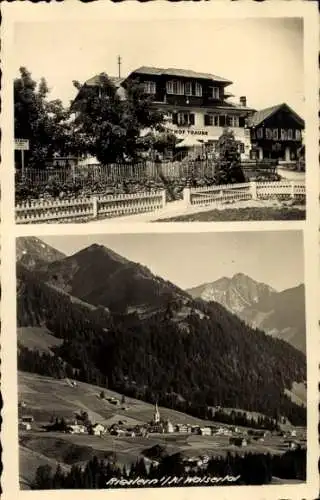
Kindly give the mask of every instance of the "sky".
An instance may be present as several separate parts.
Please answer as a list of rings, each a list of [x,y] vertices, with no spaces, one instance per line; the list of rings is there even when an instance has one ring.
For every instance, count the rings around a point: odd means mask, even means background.
[[[285,231],[267,231],[200,233],[152,233],[97,235],[48,236],[41,238],[44,242],[65,253],[70,255],[94,243],[101,244],[109,248],[130,260],[145,265],[155,274],[164,278],[185,289],[208,282],[214,281],[224,276],[230,277],[239,272],[244,273],[256,281],[265,283],[279,291],[296,286],[304,282],[303,246],[302,231]]]
[[[247,96],[248,105],[258,109],[285,102],[303,116],[304,111],[303,84],[303,30],[302,21],[296,18],[249,18],[243,19],[153,20],[143,21],[129,20],[60,22],[16,23],[14,33],[14,71],[16,77],[20,66],[26,66],[36,80],[45,77],[52,91],[51,98],[59,98],[67,105],[76,92],[72,84],[73,79],[82,83],[93,76],[105,72],[111,76],[118,76],[117,56],[122,56],[121,77],[141,66],[173,67],[211,73],[235,82],[227,89],[235,95],[237,102],[241,95]]]

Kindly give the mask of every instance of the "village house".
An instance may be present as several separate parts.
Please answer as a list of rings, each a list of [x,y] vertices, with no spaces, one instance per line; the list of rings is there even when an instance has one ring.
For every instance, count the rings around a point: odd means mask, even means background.
[[[21,418],[21,422],[28,423],[33,423],[34,421],[34,417],[30,415],[25,415],[27,416],[22,416]]]
[[[191,426],[189,426],[186,424],[176,424],[176,432],[181,433],[191,433]]]
[[[105,428],[102,424],[98,423],[95,423],[92,427],[92,431],[93,435],[100,436],[105,432]]]
[[[300,150],[303,144],[303,140],[304,120],[293,110],[285,103],[259,110],[249,117],[247,122],[250,129],[251,145],[252,143],[251,155],[253,158],[264,159],[274,159],[288,163],[297,161]]]
[[[174,431],[174,427],[172,423],[169,420],[165,422],[164,429],[166,433],[173,433]]]
[[[19,422],[19,429],[21,430],[28,431],[32,429],[32,427],[30,423],[28,422]]]
[[[205,436],[210,436],[212,435],[212,431],[210,427],[204,427],[200,428],[200,435]]]
[[[73,434],[82,434],[87,433],[87,429],[84,425],[76,423],[68,425],[68,429],[67,432]]]

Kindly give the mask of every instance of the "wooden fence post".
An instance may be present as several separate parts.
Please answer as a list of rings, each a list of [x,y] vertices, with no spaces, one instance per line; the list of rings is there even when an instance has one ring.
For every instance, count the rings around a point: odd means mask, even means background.
[[[293,180],[291,180],[291,184],[290,182],[291,186],[290,196],[293,200],[295,196],[295,181]]]
[[[257,200],[257,185],[255,181],[250,181],[250,189],[252,200]]]
[[[164,190],[166,189],[162,190],[162,208],[165,208],[166,204],[166,190]]]
[[[96,196],[95,195],[92,199],[93,207],[93,218],[96,219],[98,214],[98,201]]]
[[[185,187],[183,190],[183,198],[185,206],[188,207],[191,205],[191,189],[189,187]]]

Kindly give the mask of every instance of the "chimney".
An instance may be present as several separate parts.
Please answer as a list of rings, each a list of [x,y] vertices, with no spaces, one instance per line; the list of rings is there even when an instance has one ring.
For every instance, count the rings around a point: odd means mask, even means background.
[[[241,96],[240,99],[240,104],[242,107],[246,107],[247,105],[247,100],[246,96]]]

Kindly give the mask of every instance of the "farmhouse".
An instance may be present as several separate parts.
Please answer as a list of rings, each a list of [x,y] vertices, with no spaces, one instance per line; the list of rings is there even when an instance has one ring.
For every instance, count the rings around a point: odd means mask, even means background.
[[[105,431],[105,427],[101,424],[97,423],[92,426],[92,431],[94,435],[96,435],[101,436]]]
[[[168,420],[165,424],[164,429],[165,427],[165,432],[168,433],[173,433],[174,431],[174,427],[172,423]]]
[[[25,415],[27,416],[22,416],[21,419],[22,422],[25,423],[30,423],[34,422],[34,420],[33,416]]]
[[[27,431],[32,429],[31,424],[28,422],[20,422],[19,424],[19,428],[20,430],[24,430]]]
[[[82,434],[87,432],[86,426],[79,424],[75,423],[77,424],[72,424],[68,426],[68,433],[75,434]]]
[[[252,150],[251,155],[260,159],[274,159],[287,162],[294,162],[298,159],[299,151],[302,146],[303,142],[302,136],[304,128],[304,121],[300,116],[285,103],[283,103],[255,112],[248,120],[248,125],[250,129],[250,134],[252,146]]]
[[[205,436],[211,436],[212,434],[211,428],[209,427],[204,427],[200,428],[200,435]]]

